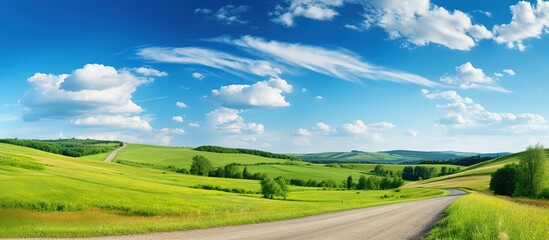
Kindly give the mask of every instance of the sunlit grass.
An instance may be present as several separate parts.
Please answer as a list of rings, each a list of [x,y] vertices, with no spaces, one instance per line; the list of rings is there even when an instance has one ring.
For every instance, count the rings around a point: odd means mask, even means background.
[[[75,158],[60,156],[22,147],[0,144],[0,153],[25,160],[31,164],[41,164],[42,170],[27,169],[20,166],[3,166],[0,171],[0,237],[83,237],[181,230],[260,222],[293,218],[315,214],[426,198],[445,194],[443,190],[415,189],[397,191],[392,190],[364,191],[329,191],[316,188],[292,187],[287,201],[262,199],[260,194],[255,194],[259,189],[259,181],[250,180],[204,177],[182,174],[147,168],[140,168],[82,158]],[[217,186],[224,188],[238,188],[253,192],[253,194],[240,194],[190,188],[199,184]]]
[[[466,239],[478,239],[482,240],[503,239],[548,239],[549,235],[549,208],[527,205],[516,203],[500,198],[477,193],[473,193],[456,200],[446,211],[447,217],[438,222],[435,227],[425,239],[453,239],[457,240]]]

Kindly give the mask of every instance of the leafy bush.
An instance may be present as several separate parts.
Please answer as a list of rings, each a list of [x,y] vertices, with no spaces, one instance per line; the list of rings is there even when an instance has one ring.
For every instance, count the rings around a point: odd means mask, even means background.
[[[512,196],[515,191],[516,185],[518,181],[519,175],[518,164],[508,164],[503,167],[497,170],[491,176],[489,187],[495,194],[501,195]]]

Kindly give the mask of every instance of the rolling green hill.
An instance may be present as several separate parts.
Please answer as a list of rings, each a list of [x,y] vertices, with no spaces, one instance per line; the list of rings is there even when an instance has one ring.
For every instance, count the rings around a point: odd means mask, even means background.
[[[391,190],[351,191],[335,191],[304,187],[291,187],[288,201],[263,199],[259,193],[259,181],[195,176],[143,167],[135,167],[85,158],[67,157],[24,147],[0,143],[0,221],[0,237],[83,237],[181,230],[278,220],[321,213],[418,199],[443,195],[445,191],[419,188],[402,190],[398,192]],[[120,156],[138,161],[154,161],[165,164],[184,163],[178,156],[195,155],[194,150],[130,144],[127,149],[121,151]],[[230,155],[209,153],[208,157],[218,166],[235,161],[249,162],[282,161],[247,155]],[[249,193],[232,193],[220,191],[195,189],[196,185],[206,185],[242,189]],[[328,170],[332,168],[319,166]]]
[[[456,174],[434,178],[409,184],[408,187],[415,187],[419,186],[424,187],[461,187],[483,192],[489,192],[488,188],[491,176],[490,175],[503,166],[510,163],[519,163],[519,158],[524,152],[520,152],[484,162],[471,166]],[[549,176],[549,162],[545,167],[546,176]],[[545,178],[545,186],[549,188],[549,178]],[[546,149],[545,151],[549,160],[549,149]]]
[[[117,155],[114,161],[121,160],[130,161],[140,163],[145,163],[154,164],[160,166],[174,166],[179,168],[182,167],[189,169],[192,162],[192,158],[196,155],[202,155],[208,158],[214,167],[220,167],[232,163],[247,164],[270,163],[275,163],[282,164],[289,160],[277,159],[245,154],[233,153],[220,153],[199,151],[189,148],[166,147],[136,144],[128,144],[126,148]]]
[[[455,152],[451,151],[439,152],[411,151],[407,150],[393,150],[395,151],[373,152],[364,152],[360,151],[342,152],[315,153],[296,155],[304,161],[316,163],[375,163],[398,164],[413,164],[425,161],[433,161],[437,160],[444,161],[465,158],[478,155],[483,156],[503,156],[509,153],[491,153],[487,154],[477,153]]]

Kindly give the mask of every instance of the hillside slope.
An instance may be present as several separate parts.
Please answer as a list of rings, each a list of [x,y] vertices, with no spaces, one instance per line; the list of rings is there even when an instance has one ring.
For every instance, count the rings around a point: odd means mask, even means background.
[[[518,163],[519,159],[523,152],[519,152],[484,162],[468,167],[463,171],[456,174],[434,178],[418,182],[414,182],[407,185],[407,187],[441,187],[445,188],[450,187],[461,187],[483,192],[488,192],[488,189],[491,176],[496,170],[503,167],[504,165],[512,163]],[[545,164],[545,176],[549,176],[549,149],[545,150],[547,158],[547,164]],[[549,177],[546,178],[544,183],[546,187],[549,187]]]
[[[316,188],[290,187],[289,201],[263,199],[258,192],[260,188],[259,181],[251,180],[203,177],[147,168],[134,167],[90,159],[66,157],[28,148],[6,144],[0,144],[0,182],[10,184],[0,184],[0,237],[78,237],[115,235],[191,229],[279,220],[327,212],[398,202],[408,201],[442,195],[445,191],[425,189],[409,189],[396,192],[392,190],[369,191],[358,194],[353,191],[323,191]],[[232,193],[221,191],[194,189],[198,185],[218,186],[222,188],[242,190],[247,193]]]

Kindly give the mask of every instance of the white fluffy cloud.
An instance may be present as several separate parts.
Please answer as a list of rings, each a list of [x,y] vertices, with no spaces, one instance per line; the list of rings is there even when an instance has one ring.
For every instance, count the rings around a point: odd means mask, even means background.
[[[224,6],[214,12],[213,10],[205,8],[199,8],[195,9],[195,13],[200,14],[206,15],[206,19],[214,19],[223,24],[228,25],[239,25],[246,24],[248,21],[242,19],[242,14],[248,11],[250,7],[243,5],[240,6],[230,5],[231,4]]]
[[[337,130],[329,125],[323,122],[319,122],[315,125],[315,129],[320,131],[324,134],[326,135],[333,134],[337,133]]]
[[[21,102],[23,109],[23,119],[26,121],[33,121],[48,118],[85,117],[99,115],[115,115],[119,114],[130,115],[138,114],[142,112],[142,108],[132,101],[132,95],[139,86],[153,81],[152,78],[139,73],[134,69],[123,69],[117,70],[112,67],[99,64],[87,64],[82,68],[75,70],[70,74],[55,75],[51,74],[37,73],[26,80],[31,85],[22,97]]]
[[[255,60],[247,58],[239,57],[223,52],[203,48],[191,47],[173,48],[153,47],[149,47],[138,50],[137,55],[145,59],[161,62],[202,65],[222,70],[233,73],[241,72],[248,73],[260,76],[269,76],[276,77],[282,72],[278,67],[274,66],[269,62],[264,60]]]
[[[206,118],[209,124],[216,129],[223,132],[235,134],[237,133],[260,134],[264,133],[264,125],[256,123],[246,123],[243,118],[239,115],[240,111],[236,109],[226,108],[219,108],[215,110],[206,114]]]
[[[454,75],[446,75],[440,78],[444,83],[455,85],[463,89],[480,89],[496,91],[503,92],[510,92],[496,84],[496,80],[491,77],[485,75],[483,70],[479,68],[475,68],[470,62],[466,62],[466,63],[455,68],[456,74]]]
[[[272,78],[268,80],[258,82],[252,85],[233,85],[223,86],[219,89],[212,90],[212,97],[220,102],[224,105],[230,107],[285,107],[291,104],[285,100],[284,93],[291,93],[293,88],[293,87],[284,80],[279,78]]]
[[[381,1],[375,0],[367,0],[368,10],[365,15],[366,26],[378,26],[384,29],[391,39],[403,38],[407,42],[419,46],[424,46],[433,43],[441,45],[451,49],[460,50],[468,50],[475,46],[478,40],[493,38],[492,33],[482,25],[472,23],[471,16],[458,10],[450,11],[444,8],[431,3],[430,0],[412,0],[408,1],[392,0]]]
[[[319,95],[314,98],[317,100],[322,100],[325,98]]]
[[[298,136],[306,137],[311,135],[311,134],[307,129],[299,128],[300,129],[296,130],[295,134]]]
[[[427,86],[437,86],[438,84],[418,75],[387,69],[367,63],[361,60],[353,53],[347,51],[333,50],[314,46],[273,41],[267,41],[261,38],[249,36],[245,36],[239,39],[232,39],[224,38],[219,40],[221,41],[239,46],[254,52],[258,55],[266,56],[274,61],[278,61],[290,65],[307,69],[311,71],[320,73],[344,80],[359,82],[363,79],[378,80],[384,80],[396,82],[411,83]]]
[[[510,6],[511,11],[513,16],[511,22],[508,24],[496,25],[492,30],[495,36],[495,40],[497,43],[504,44],[511,49],[517,49],[524,52],[525,48],[523,41],[530,38],[540,38],[542,34],[548,32],[549,22],[549,1],[538,0],[536,5],[532,6],[529,2],[521,1],[514,5]]]
[[[509,69],[504,69],[503,72],[506,73],[511,76],[515,76],[517,74],[513,71],[515,70]]]
[[[176,102],[176,106],[180,108],[187,108],[188,107],[185,103],[181,102],[177,101],[179,102]]]
[[[133,69],[138,73],[144,76],[149,76],[162,77],[167,76],[169,75],[165,72],[164,72],[151,68],[140,67],[138,68]]]
[[[162,133],[166,134],[181,135],[185,134],[185,130],[181,128],[170,129],[168,128],[163,128],[159,131]]]
[[[333,8],[339,7],[343,5],[343,0],[289,0],[289,6],[285,7],[278,5],[274,11],[270,14],[275,16],[273,21],[281,24],[288,27],[291,27],[295,25],[295,17],[302,17],[310,19],[323,21],[324,20],[330,20],[339,14]]]
[[[342,125],[343,129],[347,132],[354,135],[361,135],[383,131],[387,129],[393,128],[395,127],[393,124],[385,122],[380,122],[376,123],[366,124],[361,120],[355,120],[350,123],[346,123]]]
[[[192,122],[188,124],[190,126],[188,127],[192,127],[196,128],[200,127],[200,124],[197,122]]]
[[[173,116],[172,119],[173,121],[181,123],[184,122],[184,117],[182,116]]]
[[[406,130],[408,131],[404,132],[404,135],[415,137],[418,136],[419,132],[420,131],[414,130]]]
[[[529,113],[516,114],[512,113],[498,113],[487,111],[482,105],[475,103],[472,99],[465,97],[461,97],[456,91],[447,91],[431,93],[423,88],[422,93],[427,99],[443,99],[448,101],[449,103],[442,105],[437,105],[445,114],[438,119],[438,125],[448,128],[459,129],[477,129],[487,131],[505,132],[520,133],[536,131],[545,131],[549,130],[549,126],[547,125],[545,120],[541,115]]]
[[[153,130],[149,123],[145,120],[138,116],[131,116],[129,117],[121,115],[100,115],[71,120],[71,123],[76,126],[89,127],[107,127],[114,128],[131,129],[143,131],[148,131]]]
[[[193,74],[192,72],[192,77],[196,79],[202,80],[206,77],[204,75],[198,72],[194,72]]]

